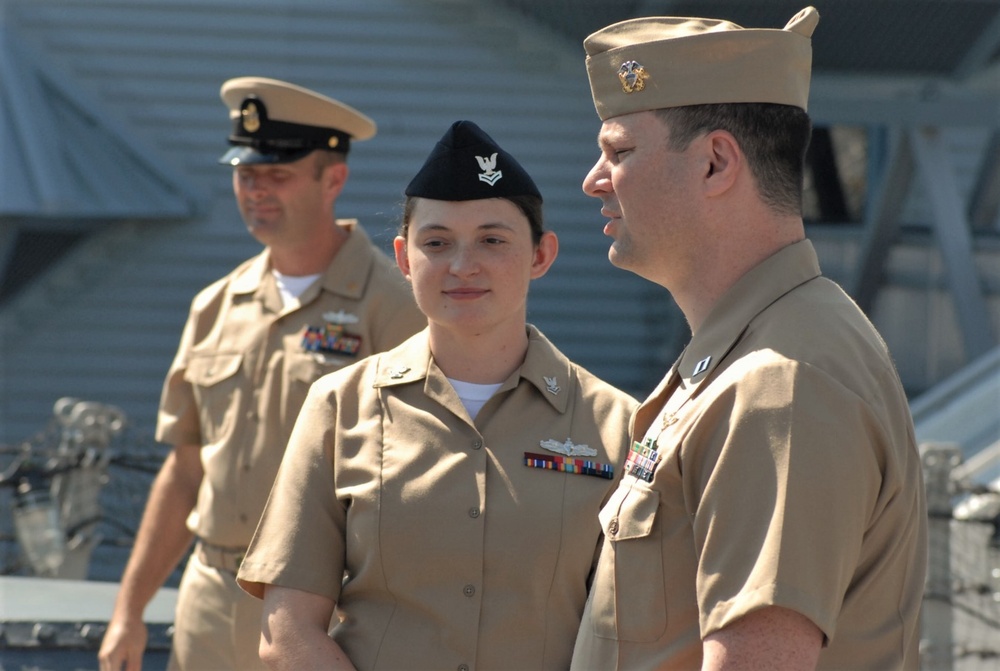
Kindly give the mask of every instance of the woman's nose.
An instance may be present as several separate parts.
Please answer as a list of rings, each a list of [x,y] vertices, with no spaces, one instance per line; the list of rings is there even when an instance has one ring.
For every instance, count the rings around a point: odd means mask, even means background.
[[[479,265],[474,251],[466,246],[459,246],[455,251],[452,257],[450,267],[451,273],[457,276],[468,276],[477,272]]]

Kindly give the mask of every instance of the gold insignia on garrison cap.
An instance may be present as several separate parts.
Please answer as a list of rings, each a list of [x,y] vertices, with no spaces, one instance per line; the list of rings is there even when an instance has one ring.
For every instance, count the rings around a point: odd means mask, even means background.
[[[806,111],[810,84],[812,55],[811,36],[819,20],[816,8],[807,7],[790,19],[783,29],[749,29],[724,20],[683,17],[648,17],[632,19],[610,25],[585,38],[586,66],[595,107],[602,120],[636,112],[692,105],[728,103],[770,103],[797,106]]]
[[[632,59],[622,64],[618,71],[618,76],[622,84],[622,88],[625,93],[641,92],[645,87],[645,81],[649,76],[644,67]]]

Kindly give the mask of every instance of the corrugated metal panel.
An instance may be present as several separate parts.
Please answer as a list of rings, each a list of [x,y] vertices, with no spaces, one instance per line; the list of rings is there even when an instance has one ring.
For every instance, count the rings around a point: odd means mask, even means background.
[[[518,17],[481,3],[434,0],[290,1],[175,0],[166,2],[27,0],[7,3],[6,20],[89,95],[116,114],[157,153],[155,158],[203,188],[207,204],[204,216],[189,223],[152,228],[135,223],[117,244],[111,231],[92,241],[6,314],[0,380],[0,441],[19,439],[45,423],[57,396],[71,395],[119,405],[143,430],[152,431],[158,393],[193,293],[259,249],[241,224],[231,193],[228,170],[215,164],[230,126],[217,89],[228,77],[251,74],[283,78],[328,93],[366,111],[380,124],[378,137],[357,147],[351,158],[352,177],[336,213],[360,218],[369,233],[388,250],[398,222],[403,187],[448,125],[457,118],[473,118],[525,164],[545,194],[547,224],[562,237],[562,252],[550,274],[533,285],[528,317],[569,354],[598,374],[635,393],[646,393],[666,367],[677,343],[652,341],[668,331],[659,325],[674,310],[667,292],[609,265],[598,204],[581,193],[580,182],[596,156],[597,121],[579,54]]]
[[[995,29],[1000,7],[996,0],[826,0],[815,3],[822,18],[814,37],[814,65],[818,71],[848,73],[853,75],[890,74],[947,75],[966,66],[971,51],[982,50],[985,54],[974,54],[973,58],[985,61],[997,58]],[[688,16],[722,18],[746,27],[779,29],[802,8],[810,3],[797,0],[620,0],[613,2],[597,0],[500,0],[549,24],[578,43],[588,34],[614,22],[644,16]]]
[[[551,33],[493,4],[464,0],[156,0],[0,0],[4,21],[129,133],[143,140],[152,160],[192,182],[207,204],[200,217],[186,223],[152,227],[135,222],[110,228],[86,244],[0,318],[0,441],[17,440],[47,421],[53,400],[67,394],[122,406],[138,426],[151,431],[160,384],[172,357],[189,301],[196,291],[259,249],[241,224],[232,198],[228,170],[216,164],[230,126],[217,92],[222,80],[249,73],[287,79],[338,97],[372,115],[380,125],[377,138],[359,145],[351,159],[352,179],[338,205],[338,215],[359,217],[371,235],[388,250],[400,214],[402,188],[447,126],[457,118],[473,118],[523,161],[546,195],[548,224],[561,236],[561,256],[549,274],[534,285],[528,316],[572,357],[606,379],[641,396],[652,387],[686,337],[686,329],[666,291],[609,265],[598,205],[580,192],[580,182],[596,156],[595,139],[599,125],[591,102],[579,43]],[[891,288],[872,316],[894,351],[907,387],[917,392],[961,364],[948,299],[938,287],[902,282],[911,268],[932,268],[941,281],[929,253],[901,250],[890,261]],[[826,274],[844,281],[856,257],[856,232],[817,240]],[[981,160],[978,131],[969,128],[949,135],[960,179],[972,174]],[[906,223],[919,222],[926,212],[911,203]],[[991,251],[982,257],[991,268],[997,258]]]
[[[16,31],[8,30],[7,21],[0,20],[0,143],[4,147],[3,160],[11,167],[0,174],[0,215],[8,217],[59,217],[64,219],[147,217],[166,218],[190,217],[195,211],[195,198],[183,180],[156,165],[142,152],[142,142],[121,132],[113,117],[95,105],[88,96],[49,64],[44,56],[23,43]]]

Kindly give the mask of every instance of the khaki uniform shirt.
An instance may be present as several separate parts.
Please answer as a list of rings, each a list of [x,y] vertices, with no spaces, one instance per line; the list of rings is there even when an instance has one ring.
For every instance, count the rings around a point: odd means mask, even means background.
[[[242,587],[258,597],[265,583],[321,594],[337,602],[341,621],[331,633],[358,669],[567,669],[601,532],[596,515],[619,476],[627,444],[627,424],[636,401],[571,362],[531,326],[524,365],[510,376],[472,422],[453,388],[431,358],[426,330],[394,350],[319,380],[310,393],[292,437],[261,524],[238,576]],[[577,470],[612,468],[614,479],[537,467],[561,456],[559,450],[593,454],[575,457]]]
[[[573,669],[700,669],[703,639],[756,609],[776,604],[807,616],[826,635],[818,669],[916,669],[920,610],[927,559],[927,523],[921,467],[906,399],[884,343],[856,305],[833,283],[821,277],[813,246],[807,240],[784,248],[751,271],[720,301],[663,382],[637,412],[631,431],[639,445],[630,452],[625,477],[599,516],[607,536],[574,653]]]
[[[211,544],[229,548],[246,548],[253,534],[293,425],[310,384],[319,377],[371,354],[392,348],[423,327],[427,322],[416,306],[410,289],[393,262],[373,247],[364,230],[353,220],[338,220],[351,234],[323,276],[299,297],[299,304],[283,307],[266,250],[199,293],[194,300],[175,360],[164,383],[156,439],[170,444],[200,444],[204,478],[188,525],[193,533]],[[303,345],[310,326],[313,336],[332,336],[326,347]]]

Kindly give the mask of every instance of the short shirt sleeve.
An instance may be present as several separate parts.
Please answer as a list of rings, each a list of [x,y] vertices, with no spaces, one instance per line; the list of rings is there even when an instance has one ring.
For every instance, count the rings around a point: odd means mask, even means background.
[[[194,391],[191,384],[187,379],[187,366],[195,330],[196,312],[192,311],[185,326],[179,346],[163,385],[157,421],[156,437],[158,441],[173,445],[188,444],[201,444],[202,440]]]
[[[693,514],[693,532],[698,559],[697,594],[703,638],[752,611],[772,605],[796,610],[815,623],[828,639],[833,637],[838,613],[856,567],[870,512],[877,501],[881,479],[880,450],[882,433],[867,404],[828,375],[805,364],[787,360],[765,361],[750,355],[724,374],[729,383],[720,385],[703,416],[684,441],[682,456],[685,486]]]
[[[345,563],[346,507],[337,494],[335,479],[335,458],[338,410],[335,393],[324,383],[329,377],[312,385],[293,430],[269,498],[256,532],[239,570],[238,583],[251,595],[262,598],[265,584],[278,585],[338,599]]]

